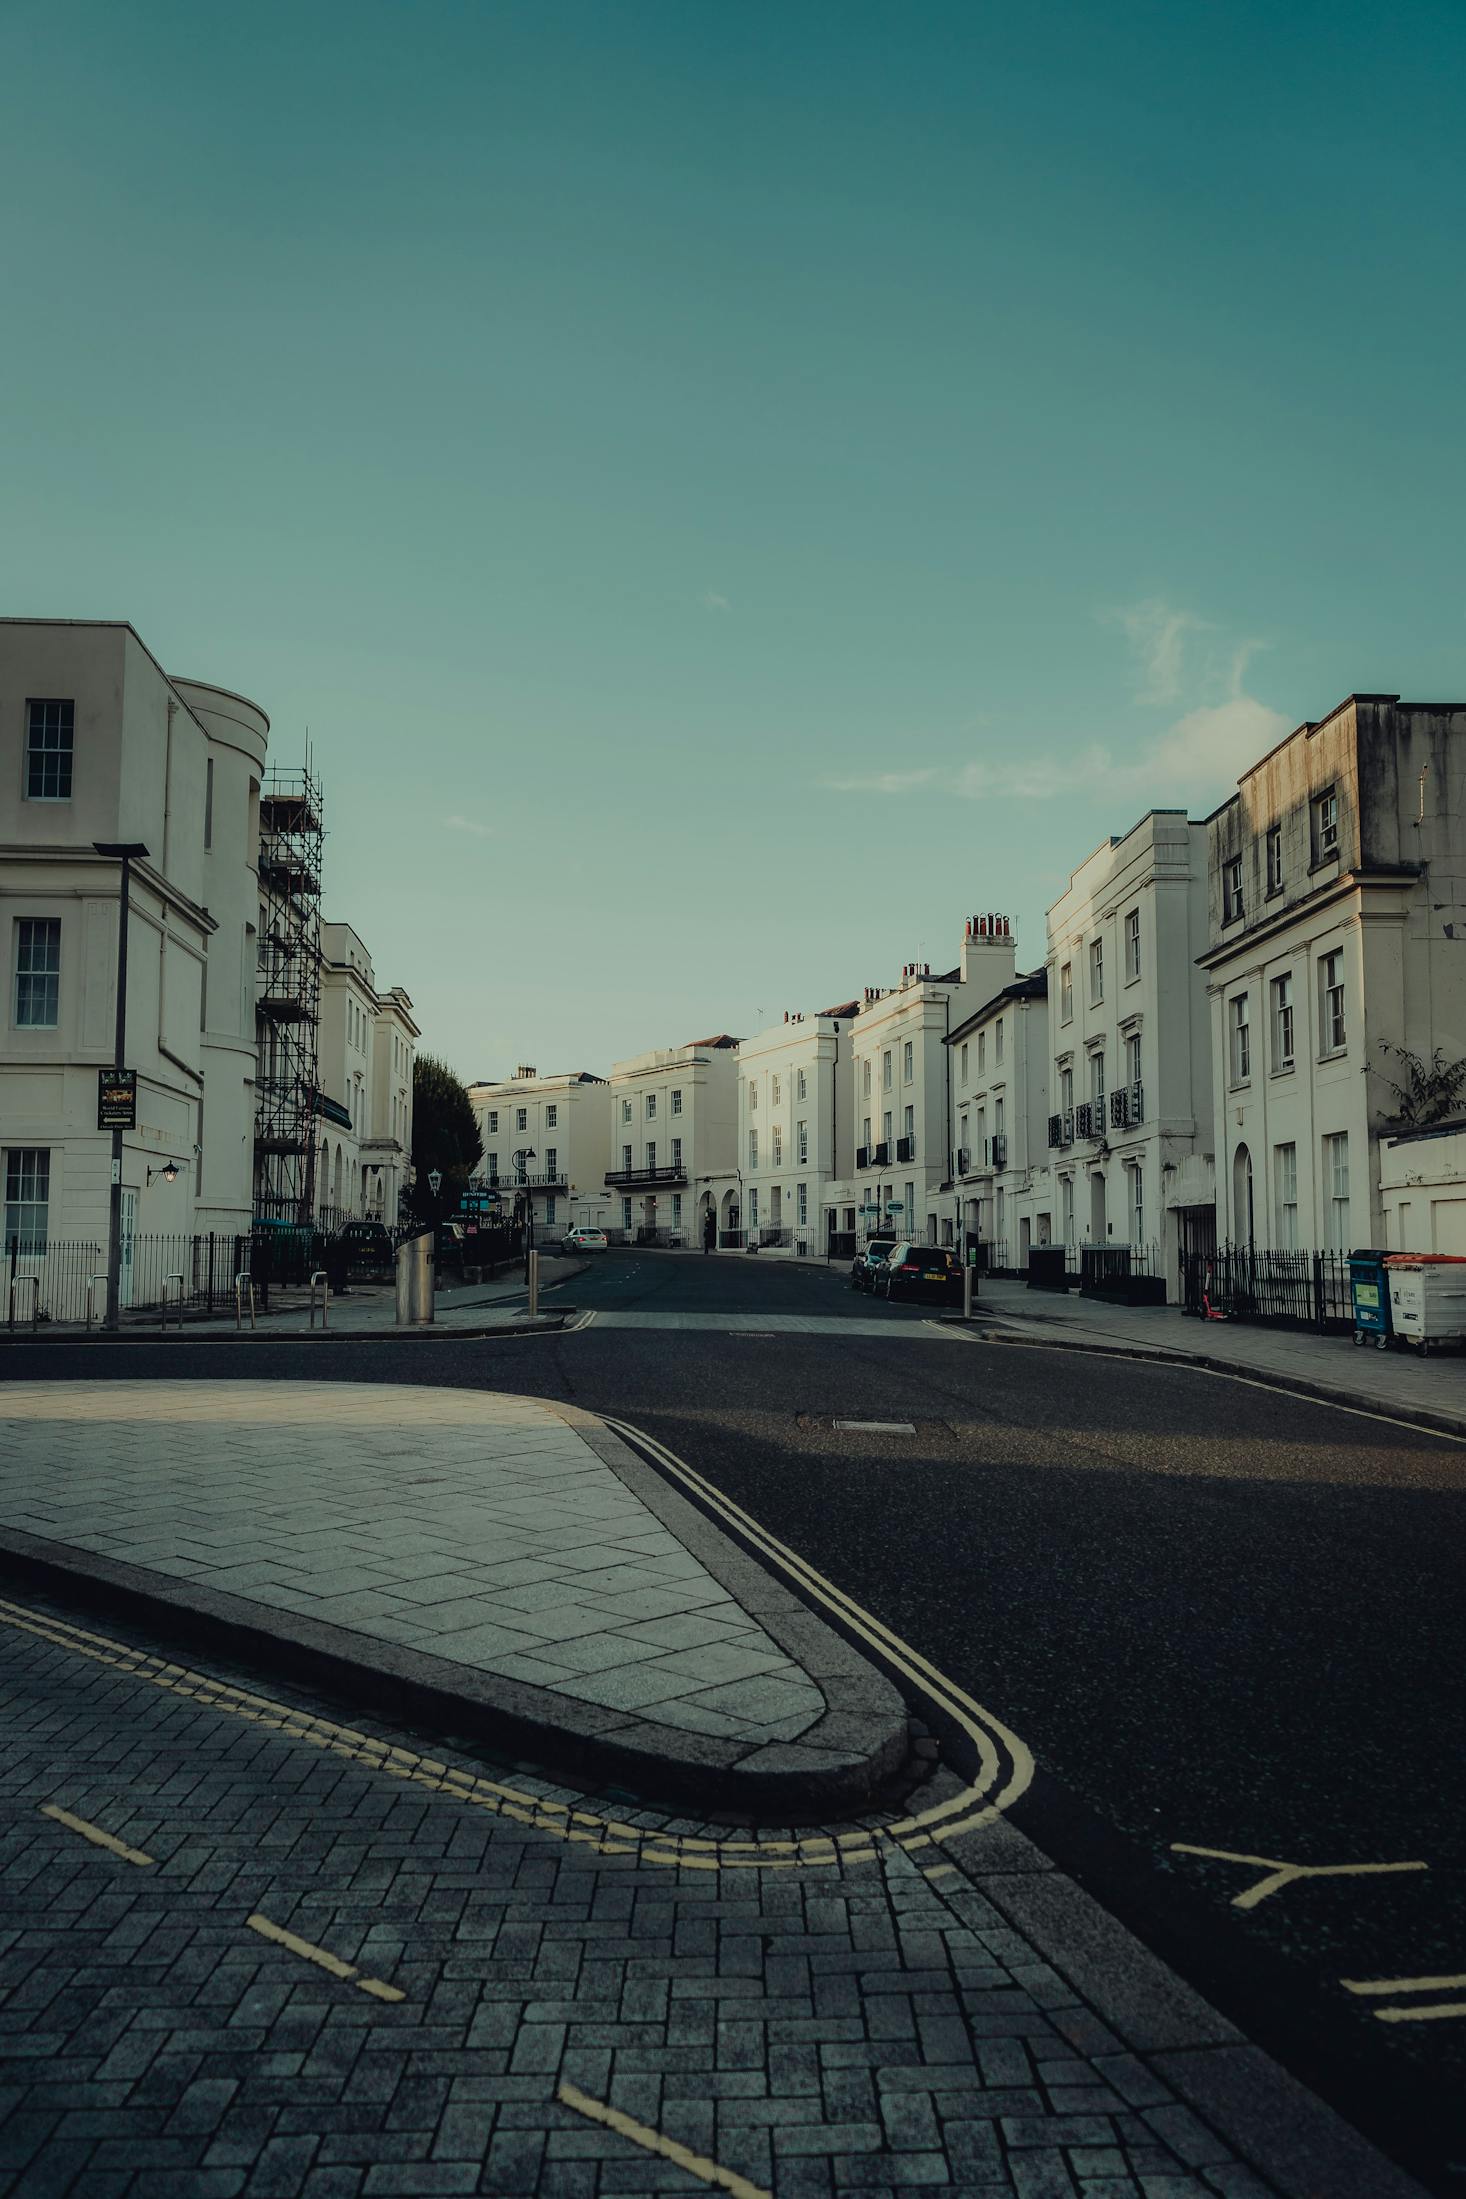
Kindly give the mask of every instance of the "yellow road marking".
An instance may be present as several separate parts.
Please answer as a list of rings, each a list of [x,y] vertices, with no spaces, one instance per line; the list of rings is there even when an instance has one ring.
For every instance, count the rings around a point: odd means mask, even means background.
[[[1327,1866],[1311,1866],[1244,1852],[1225,1851],[1187,1843],[1173,1842],[1171,1851],[1254,1866],[1264,1870],[1267,1875],[1232,1899],[1232,1906],[1250,1910],[1274,1893],[1299,1880],[1320,1877],[1378,1875],[1426,1870],[1430,1865],[1422,1860],[1387,1863],[1356,1863]]]
[[[630,2141],[678,2165],[703,2182],[723,2188],[734,2195],[734,2199],[772,2199],[765,2189],[628,2116],[622,2111],[588,2096],[569,2083],[561,2083],[556,2094],[561,2103],[613,2130]]]
[[[1466,1973],[1407,1978],[1364,1980],[1340,1979],[1341,1983],[1347,1991],[1358,1995],[1381,1996],[1401,1993],[1466,1988]]]
[[[152,1866],[154,1858],[123,1842],[99,1827],[56,1805],[42,1804],[39,1813],[61,1824],[93,1844],[137,1866]]]
[[[398,2003],[406,1997],[402,1991],[379,1979],[363,1975],[358,1968],[255,1912],[246,1919],[247,1925],[268,1940],[313,1963],[344,1982],[349,1982],[376,1998]]]
[[[1376,2020],[1392,2023],[1429,2021],[1449,2018],[1466,2017],[1466,2002],[1455,2002],[1413,2006],[1399,2006],[1374,2010]]]

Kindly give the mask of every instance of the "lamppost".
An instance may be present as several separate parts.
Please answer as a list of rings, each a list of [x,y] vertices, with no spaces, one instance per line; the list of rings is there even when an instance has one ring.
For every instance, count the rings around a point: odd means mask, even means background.
[[[439,1219],[437,1204],[438,1195],[443,1181],[442,1172],[436,1168],[428,1172],[428,1184],[433,1206],[432,1222],[435,1230]]]
[[[534,1215],[532,1189],[527,1183],[528,1164],[538,1157],[534,1148],[517,1149],[511,1156],[512,1165],[520,1178],[526,1179],[524,1189],[526,1213],[525,1260],[525,1280],[529,1279],[529,1260],[534,1247]]]
[[[118,940],[114,1041],[114,1068],[120,1072],[126,1068],[126,1020],[130,869],[132,861],[146,858],[150,850],[142,843],[93,843],[94,850],[102,857],[120,861]],[[119,1327],[120,1295],[123,1128],[115,1125],[111,1133],[111,1151],[106,1306],[103,1328],[114,1331]]]

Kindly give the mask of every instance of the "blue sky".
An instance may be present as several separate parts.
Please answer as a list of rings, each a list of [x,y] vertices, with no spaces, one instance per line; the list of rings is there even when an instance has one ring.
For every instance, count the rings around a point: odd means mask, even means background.
[[[1025,964],[1043,959],[1042,910],[1094,844],[1156,803],[1212,807],[1252,755],[1354,689],[1466,695],[1466,577],[1462,570],[1466,16],[1458,5],[861,5],[330,0],[219,10],[167,1],[9,0],[0,18],[0,284],[9,307],[1,372],[0,607],[13,614],[129,617],[168,666],[252,694],[272,715],[276,760],[296,760],[309,725],[330,808],[327,909],[364,933],[381,979],[408,985],[430,1044],[467,1074],[581,1066],[842,999],[915,957],[950,963],[971,910],[1008,910]]]

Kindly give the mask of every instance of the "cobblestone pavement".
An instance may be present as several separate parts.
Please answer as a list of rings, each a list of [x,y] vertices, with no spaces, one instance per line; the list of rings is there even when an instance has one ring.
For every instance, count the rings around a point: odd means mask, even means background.
[[[424,1758],[420,1738],[317,1723],[311,1710],[149,1658],[118,1625],[86,1634],[54,1605],[30,1594],[0,1609],[0,1681],[6,1705],[0,1759],[0,2118],[0,2192],[85,2199],[486,2192],[568,2199],[709,2188],[809,2196],[933,2187],[1041,2199],[1257,2199],[1280,2188],[1242,2164],[952,1867],[875,1839],[862,1862],[811,1855],[707,1828],[629,1816],[478,1762]],[[262,1921],[335,1958],[335,1971],[260,1930]],[[45,1810],[62,1810],[132,1851],[105,1849]]]

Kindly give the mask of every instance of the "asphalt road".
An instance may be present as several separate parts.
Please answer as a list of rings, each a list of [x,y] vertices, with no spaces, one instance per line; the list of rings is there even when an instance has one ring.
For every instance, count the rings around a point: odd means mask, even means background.
[[[600,1317],[575,1333],[510,1340],[16,1347],[2,1362],[17,1374],[100,1374],[240,1375],[242,1354],[259,1374],[479,1384],[569,1399],[630,1421],[665,1443],[927,1655],[1023,1736],[1041,1768],[1015,1819],[1257,2038],[1440,2192],[1466,2191],[1465,2016],[1383,2022],[1379,2010],[1466,2002],[1466,1990],[1360,1996],[1341,1983],[1466,1974],[1466,1727],[1461,1680],[1466,1664],[1466,1444],[1201,1373],[940,1335],[920,1313],[852,1298],[842,1276],[765,1261],[613,1253],[564,1293]],[[1265,1869],[1176,1853],[1175,1842],[1306,1865],[1425,1862],[1426,1871],[1296,1879],[1245,1911],[1234,1903]],[[771,1334],[611,1325],[616,1313],[673,1319],[679,1311],[767,1315]],[[782,1333],[781,1315],[872,1316],[890,1336]],[[835,1429],[836,1419],[909,1420],[915,1434],[889,1437]]]

